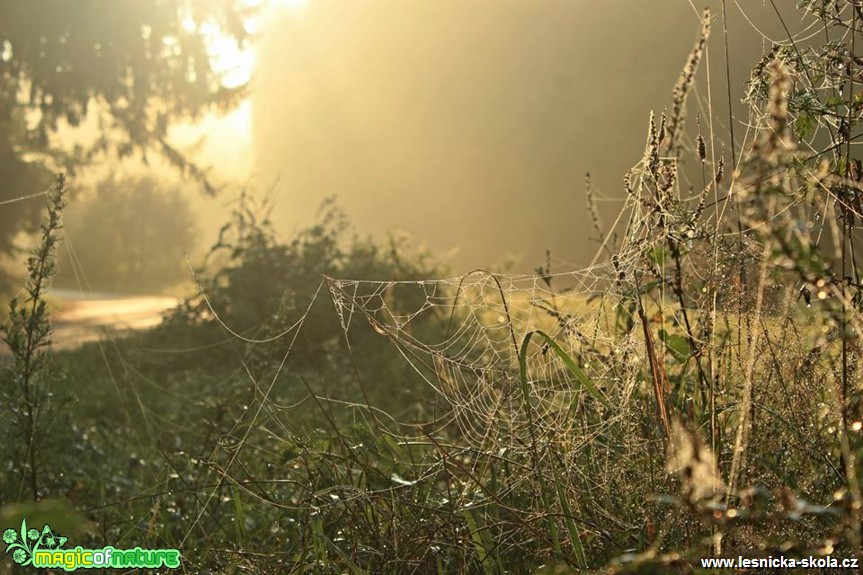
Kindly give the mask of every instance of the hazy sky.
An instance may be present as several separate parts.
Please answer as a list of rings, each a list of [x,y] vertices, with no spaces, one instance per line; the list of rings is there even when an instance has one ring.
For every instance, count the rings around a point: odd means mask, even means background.
[[[603,195],[620,199],[622,175],[640,158],[650,109],[663,110],[698,30],[698,17],[688,0],[566,0],[473,2],[461,0],[362,2],[311,0],[302,7],[272,11],[263,27],[254,82],[252,131],[256,174],[262,183],[279,179],[277,190],[278,218],[286,233],[309,221],[323,197],[335,194],[360,232],[380,234],[398,227],[435,249],[459,248],[455,272],[499,261],[506,252],[523,254],[521,269],[531,269],[542,261],[545,249],[579,265],[587,262],[598,246],[588,243],[590,228],[585,206],[584,177],[589,170]],[[760,53],[761,40],[730,1],[736,100],[742,95],[742,82]],[[720,21],[716,19],[712,45],[713,98],[726,106]],[[602,205],[606,220],[617,212],[617,202]],[[765,9],[758,4],[750,15],[758,21]],[[788,17],[799,18],[789,6]]]

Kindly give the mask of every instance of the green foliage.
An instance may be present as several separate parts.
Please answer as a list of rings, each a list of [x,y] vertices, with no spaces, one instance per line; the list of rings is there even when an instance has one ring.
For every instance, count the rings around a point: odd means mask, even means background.
[[[596,386],[584,372],[576,363],[560,346],[552,337],[541,331],[534,331],[527,334],[521,344],[519,356],[519,367],[522,386],[525,386],[525,395],[527,395],[526,387],[530,385],[530,380],[528,375],[527,360],[527,355],[531,338],[535,336],[542,340],[561,360],[566,367],[573,375],[580,385],[598,402],[607,408],[611,407],[607,400],[601,393]]]
[[[16,296],[9,302],[9,319],[0,328],[3,340],[8,347],[13,360],[12,365],[2,371],[3,401],[12,417],[5,421],[4,460],[9,462],[14,473],[7,476],[7,481],[19,480],[18,498],[22,495],[25,484],[33,500],[39,500],[41,493],[43,455],[41,450],[52,416],[48,379],[47,358],[44,348],[50,344],[51,327],[45,295],[56,269],[56,248],[65,201],[66,187],[64,176],[60,174],[48,194],[47,214],[42,224],[40,241],[27,262],[28,278],[24,287],[25,297],[21,300]]]
[[[206,260],[205,268],[198,275],[200,294],[187,300],[168,318],[160,333],[176,341],[194,344],[223,342],[229,331],[246,338],[253,378],[266,378],[284,355],[286,346],[296,345],[299,351],[289,364],[308,377],[317,390],[322,386],[336,396],[351,401],[383,401],[386,407],[411,412],[428,392],[412,371],[394,356],[388,341],[356,326],[345,331],[325,296],[324,277],[400,280],[442,275],[440,267],[425,254],[408,252],[406,243],[392,238],[384,246],[351,234],[347,221],[332,199],[322,204],[317,224],[298,232],[288,243],[280,241],[268,217],[268,206],[243,193],[230,222],[223,227]],[[391,303],[393,310],[418,308],[418,293],[400,291]],[[392,379],[401,381],[397,389],[387,389],[383,382]],[[220,357],[231,366],[236,366],[234,356]],[[299,329],[302,336],[292,343]],[[295,385],[291,397],[298,397]],[[248,342],[266,340],[253,346]],[[366,377],[373,383],[364,385]]]

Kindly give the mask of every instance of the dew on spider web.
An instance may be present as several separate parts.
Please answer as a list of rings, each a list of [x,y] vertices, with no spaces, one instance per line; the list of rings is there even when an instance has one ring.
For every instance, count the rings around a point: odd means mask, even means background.
[[[605,377],[603,361],[593,361],[617,348],[611,326],[594,297],[608,290],[609,265],[602,264],[590,269],[547,276],[527,275],[497,275],[479,271],[457,278],[403,282],[352,281],[329,280],[329,289],[340,317],[357,312],[364,314],[375,332],[388,336],[417,374],[449,403],[462,434],[478,447],[493,439],[510,450],[523,451],[528,447],[529,420],[553,441],[557,432],[569,429],[571,409],[585,400],[583,387],[561,356],[537,337],[525,342],[526,335],[539,330],[550,335],[566,356],[578,359],[575,363],[595,377]],[[521,372],[523,360],[526,379],[522,385]]]

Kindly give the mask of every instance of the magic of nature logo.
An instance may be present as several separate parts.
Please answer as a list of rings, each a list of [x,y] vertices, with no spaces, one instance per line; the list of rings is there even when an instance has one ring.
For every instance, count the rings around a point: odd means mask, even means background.
[[[130,549],[118,549],[110,545],[99,549],[90,549],[79,546],[72,548],[64,548],[69,538],[57,534],[47,523],[41,530],[27,527],[26,519],[22,519],[20,529],[8,528],[2,532],[2,541],[6,545],[5,554],[11,554],[13,562],[21,566],[29,566],[37,568],[61,568],[67,571],[74,571],[78,569],[104,569],[113,568],[136,569],[179,568],[181,555],[178,549],[144,549],[137,547]]]

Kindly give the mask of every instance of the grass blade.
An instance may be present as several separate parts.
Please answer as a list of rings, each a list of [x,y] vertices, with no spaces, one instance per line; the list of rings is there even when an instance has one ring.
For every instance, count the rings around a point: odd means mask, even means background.
[[[581,385],[583,389],[606,408],[611,409],[611,405],[606,398],[599,390],[593,382],[567,353],[559,345],[551,336],[540,330],[536,330],[526,334],[522,343],[519,355],[520,376],[523,383],[527,383],[527,349],[531,338],[535,335],[543,340],[549,347],[560,359]]]

